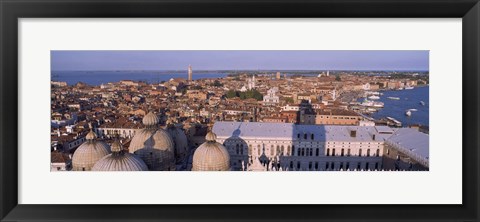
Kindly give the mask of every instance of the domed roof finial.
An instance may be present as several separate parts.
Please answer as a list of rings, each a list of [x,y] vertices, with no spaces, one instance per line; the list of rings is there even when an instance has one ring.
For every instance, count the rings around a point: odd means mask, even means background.
[[[95,134],[92,129],[91,131],[90,129],[90,132],[86,135],[86,139],[89,140],[93,140],[97,138],[96,132]]]
[[[206,137],[206,141],[209,142],[216,142],[216,138],[217,138],[216,134],[210,131],[211,132],[207,133]]]
[[[114,152],[119,152],[123,150],[122,146],[119,140],[117,139],[115,139],[111,146],[111,151]]]
[[[159,119],[157,115],[152,112],[148,112],[150,113],[146,114],[142,121],[142,122],[145,126],[150,127],[157,125],[159,123]]]

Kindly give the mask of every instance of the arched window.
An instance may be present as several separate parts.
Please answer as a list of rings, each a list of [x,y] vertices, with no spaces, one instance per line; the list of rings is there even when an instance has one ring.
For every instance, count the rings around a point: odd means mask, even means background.
[[[277,156],[280,152],[280,147],[281,146],[277,145],[276,150],[276,154]]]
[[[301,148],[298,148],[297,151],[297,156],[301,156]]]
[[[305,132],[304,134],[304,138],[306,141],[307,137],[307,134]]]
[[[274,155],[274,151],[273,146],[270,150],[270,155],[273,156]]]
[[[361,169],[361,165],[360,161],[357,165],[357,170],[360,170]]]
[[[292,147],[288,146],[287,147],[286,155],[290,155],[291,153],[291,148]]]
[[[305,148],[302,148],[301,151],[301,156],[305,156]]]
[[[349,170],[349,162],[347,162],[346,165],[346,170]]]
[[[342,147],[341,152],[341,156],[344,156],[344,149]]]
[[[309,156],[313,156],[313,149],[311,148],[309,148]]]
[[[333,156],[337,155],[335,153],[335,149],[332,149],[332,156]]]
[[[261,154],[261,152],[260,145],[257,145],[257,151],[259,157]]]
[[[330,169],[329,168],[329,162],[326,162],[325,169],[326,170]]]
[[[240,151],[239,150],[239,144],[236,144],[236,154],[238,155]]]
[[[330,149],[327,149],[326,157],[327,156],[331,155],[330,154]]]
[[[369,163],[367,161],[365,168],[367,171],[369,168]]]
[[[293,161],[290,161],[290,167],[289,165],[290,170],[293,169]]]
[[[343,162],[341,162],[339,168],[341,171],[343,168]]]
[[[297,164],[297,170],[300,170],[300,161],[298,161]]]
[[[315,162],[315,170],[318,170],[318,162]]]
[[[285,149],[283,145],[281,147],[281,155],[284,155],[285,153]]]
[[[367,157],[371,156],[370,155],[370,149],[367,149]]]
[[[319,156],[319,148],[316,148],[316,156]]]
[[[359,153],[358,156],[362,156],[362,149],[359,149]]]
[[[300,138],[300,134],[297,134],[297,138],[299,139]]]
[[[333,161],[331,164],[331,169],[334,170],[335,170],[335,166]]]
[[[380,150],[378,148],[376,151],[376,155],[378,158]]]
[[[351,149],[348,149],[347,152],[347,156],[350,156],[351,154]]]
[[[311,134],[311,140],[314,140],[314,134]]]
[[[378,163],[379,162],[375,163],[375,170],[378,170]]]

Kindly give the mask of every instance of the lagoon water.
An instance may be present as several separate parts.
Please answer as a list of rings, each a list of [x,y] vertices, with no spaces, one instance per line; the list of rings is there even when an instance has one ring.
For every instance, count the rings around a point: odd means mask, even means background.
[[[386,117],[392,117],[402,122],[403,126],[406,126],[414,124],[419,124],[427,126],[429,125],[429,86],[423,87],[416,87],[410,90],[390,91],[382,91],[383,94],[378,101],[384,102],[385,107],[372,115],[373,118],[378,119]],[[419,111],[412,111],[410,117],[406,116],[405,113],[409,109],[416,109]],[[391,100],[386,97],[399,97],[401,100]],[[422,106],[420,103],[420,101],[424,101],[426,105]]]
[[[116,82],[124,80],[144,81],[148,83],[157,83],[161,81],[167,81],[173,78],[188,78],[187,72],[175,71],[170,72],[158,71],[52,71],[52,80],[57,81],[63,81],[70,85],[74,85],[78,82],[83,82],[87,84],[97,86],[106,83],[112,82]],[[216,73],[214,72],[210,73],[207,72],[203,73],[194,73],[192,77],[195,80],[205,78],[219,78],[224,77],[228,75],[227,73]]]

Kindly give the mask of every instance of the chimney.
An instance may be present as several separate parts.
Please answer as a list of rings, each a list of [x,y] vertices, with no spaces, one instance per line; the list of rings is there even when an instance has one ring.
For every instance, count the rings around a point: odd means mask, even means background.
[[[350,133],[351,138],[352,137],[356,137],[356,130],[351,130]]]

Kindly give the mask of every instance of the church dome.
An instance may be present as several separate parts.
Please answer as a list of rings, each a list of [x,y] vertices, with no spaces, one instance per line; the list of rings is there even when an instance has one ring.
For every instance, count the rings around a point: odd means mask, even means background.
[[[158,118],[154,113],[149,113],[144,117],[143,122],[146,128],[137,131],[131,141],[128,149],[130,153],[134,153],[140,157],[146,164],[150,170],[166,171],[175,169],[174,142],[172,138],[168,132],[158,127]]]
[[[96,162],[91,171],[147,171],[148,168],[144,161],[132,154],[125,152],[122,147],[119,141],[115,140],[111,147],[112,153],[103,157],[103,158]]]
[[[193,157],[192,167],[192,171],[226,171],[230,170],[230,157],[228,152],[226,148],[221,144],[216,142],[216,136],[213,132],[209,132],[206,136],[206,142],[199,146],[195,151]]]
[[[87,140],[81,145],[77,148],[73,155],[72,159],[73,171],[89,171],[97,161],[110,153],[110,148],[105,142],[96,140],[96,134],[91,130],[86,137]]]
[[[187,156],[189,152],[188,145],[188,141],[186,136],[184,132],[179,128],[175,127],[175,125],[173,124],[168,124],[166,130],[169,133],[173,140],[174,144],[174,151],[176,162],[179,163],[183,162]]]
[[[159,119],[157,115],[151,112],[147,113],[149,114],[146,114],[142,120],[142,122],[146,127],[150,126],[154,126],[158,124],[159,123]]]

